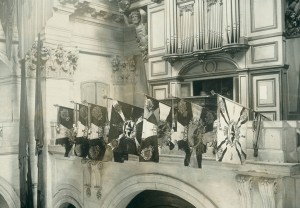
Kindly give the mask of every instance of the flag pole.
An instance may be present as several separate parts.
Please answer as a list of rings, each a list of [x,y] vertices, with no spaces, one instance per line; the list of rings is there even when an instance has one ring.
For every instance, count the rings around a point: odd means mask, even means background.
[[[38,158],[38,171],[37,204],[37,208],[41,208],[45,207],[45,185],[44,180],[45,182],[44,173],[44,128],[43,111],[41,81],[41,54],[42,44],[40,38],[40,34],[38,34],[37,51],[37,55],[36,76],[36,83],[35,104],[35,112],[34,125],[35,133],[36,147],[36,151]]]
[[[25,59],[21,59],[21,88],[20,111],[19,134],[19,153],[18,157],[19,161],[19,168],[20,198],[20,208],[33,208],[34,204],[33,199],[33,192],[31,168],[31,162],[30,164],[31,157],[29,131],[28,109],[27,98],[26,74],[25,63]],[[0,133],[1,135],[1,130]]]

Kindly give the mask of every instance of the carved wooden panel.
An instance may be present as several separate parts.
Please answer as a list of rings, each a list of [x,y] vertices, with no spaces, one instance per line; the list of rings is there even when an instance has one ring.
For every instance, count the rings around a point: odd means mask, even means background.
[[[284,63],[284,58],[285,54],[283,53],[284,41],[282,36],[276,36],[278,37],[274,37],[261,39],[250,41],[249,40],[250,50],[248,50],[249,60],[248,66],[251,67],[261,67],[277,65],[283,65]]]
[[[255,45],[252,45],[251,50],[252,60],[251,60],[254,64],[256,63],[277,61],[278,59],[278,43],[276,42],[270,42],[268,43],[259,44]]]
[[[264,75],[254,76],[252,81],[253,87],[253,109],[258,111],[262,111],[265,115],[273,120],[277,120],[280,119],[280,115],[279,88],[279,75],[277,74],[274,74],[270,75]]]
[[[161,57],[157,57],[149,59],[149,77],[150,79],[154,79],[167,78],[170,74],[171,67],[170,67],[169,63],[161,59]]]
[[[156,85],[152,86],[152,96],[157,99],[159,100],[168,98],[169,91],[169,87],[168,84],[164,84],[160,85]]]
[[[277,11],[276,0],[263,0],[265,1],[257,0],[251,0],[251,32],[257,32],[259,31],[273,29],[277,27],[277,20],[276,15],[277,17]]]
[[[150,28],[149,26],[149,54],[150,56],[155,54],[162,53],[165,51],[165,14],[164,5],[160,5],[155,7],[149,8],[148,15]]]

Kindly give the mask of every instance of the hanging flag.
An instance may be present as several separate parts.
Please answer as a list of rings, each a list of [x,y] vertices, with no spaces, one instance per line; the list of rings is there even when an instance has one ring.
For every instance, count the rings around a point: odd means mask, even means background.
[[[171,136],[172,118],[172,114],[171,107],[149,96],[145,96],[144,114],[143,125],[142,140],[141,144],[140,161],[143,162],[159,162],[159,156],[158,145],[162,145],[167,143]]]
[[[187,166],[190,164],[190,158],[194,150],[196,152],[196,156],[199,169],[202,167],[202,154],[206,152],[206,144],[203,139],[203,135],[209,125],[213,123],[214,119],[207,119],[213,114],[205,108],[190,102],[181,99],[177,104],[177,109],[176,113],[177,121],[177,127],[176,131],[172,135],[172,141],[177,144],[179,149],[183,150],[185,153],[184,165]]]
[[[75,117],[77,121],[76,125],[77,131],[77,135],[75,139],[75,143],[74,152],[76,156],[85,158],[88,154],[89,147],[88,134],[89,136],[88,119],[89,111],[88,106],[81,104],[77,103],[76,108],[76,115]]]
[[[25,58],[26,54],[31,48],[38,35],[38,33],[42,32],[43,28],[45,28],[47,21],[52,17],[53,13],[53,1],[45,0],[14,0],[16,3],[17,10],[14,14],[17,16],[18,42],[18,54],[21,59]],[[14,22],[10,22],[12,28]],[[8,2],[13,0],[7,0]]]
[[[224,97],[218,96],[218,112],[219,126],[217,132],[217,152],[216,157],[217,161],[219,161],[237,164],[243,164],[246,159],[246,143],[247,123],[248,119],[249,111],[248,109]]]
[[[91,130],[91,138],[96,138],[103,137],[104,130],[107,120],[107,109],[108,108],[93,104],[91,104],[89,103],[90,110]]]
[[[93,104],[89,104],[90,120],[91,121],[89,125],[91,134],[90,133],[89,148],[88,157],[93,160],[102,160],[106,149],[106,144],[104,138],[104,129],[106,124],[107,116],[107,109],[108,108]]]
[[[0,19],[5,37],[6,47],[6,54],[9,60],[11,59],[12,51],[12,46],[14,30],[14,25],[16,14],[16,6],[17,0],[3,0],[5,1],[0,1]]]
[[[119,145],[113,150],[114,156],[114,162],[124,162],[124,160],[128,160],[128,154],[138,155],[138,148],[140,145],[137,135],[142,134],[136,130],[141,130],[140,125],[141,118],[143,115],[143,109],[120,101],[113,100],[111,111],[110,130],[109,128],[108,142],[111,143],[117,140]]]
[[[74,130],[73,126],[75,122],[74,117],[74,109],[69,108],[61,106],[58,106],[57,121],[57,125],[56,129],[57,135],[56,144],[64,145],[65,149],[65,157],[68,157],[71,150],[75,141],[76,132]]]
[[[21,208],[33,208],[33,194],[32,187],[31,167],[30,160],[29,141],[30,137],[29,136],[29,124],[28,117],[27,94],[26,80],[25,71],[25,62],[26,61],[22,60],[21,67],[21,91],[20,112],[19,135],[19,159],[20,181],[20,198]]]
[[[36,148],[36,152],[38,156],[38,177],[37,198],[37,208],[41,208],[45,206],[45,198],[44,189],[45,185],[44,178],[44,158],[43,154],[44,144],[44,130],[43,109],[42,95],[41,78],[41,69],[42,71],[41,62],[41,55],[42,41],[41,43],[40,38],[39,36],[38,43],[38,49],[36,73],[36,82],[35,103],[35,107],[34,128],[35,132]]]

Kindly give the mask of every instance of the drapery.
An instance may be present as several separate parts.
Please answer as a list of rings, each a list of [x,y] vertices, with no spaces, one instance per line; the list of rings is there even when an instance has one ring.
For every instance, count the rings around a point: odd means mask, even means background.
[[[19,56],[22,60],[24,58],[26,53],[30,50],[34,42],[37,38],[38,33],[42,31],[46,24],[46,23],[52,15],[52,6],[53,0],[17,0],[16,4],[17,8],[16,10],[17,20],[18,36],[19,44],[18,53],[19,51]]]

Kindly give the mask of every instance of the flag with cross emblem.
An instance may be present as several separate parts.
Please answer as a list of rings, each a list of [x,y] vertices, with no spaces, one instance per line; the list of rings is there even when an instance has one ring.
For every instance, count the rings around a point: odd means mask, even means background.
[[[246,159],[246,143],[247,123],[248,119],[249,111],[248,109],[226,98],[218,96],[218,113],[219,125],[217,131],[217,149],[216,160],[219,161],[237,164],[243,164]]]
[[[159,154],[158,147],[163,145],[167,143],[171,136],[172,118],[171,107],[149,96],[145,96],[144,114],[143,125],[142,140],[141,144],[140,161],[143,162],[159,162]]]
[[[114,157],[114,162],[124,162],[124,160],[128,160],[128,154],[138,155],[138,151],[140,144],[140,139],[139,135],[141,135],[140,131],[143,130],[139,127],[143,124],[141,122],[143,114],[143,109],[121,101],[113,100],[112,103],[111,113],[110,126],[108,137],[108,143],[118,143],[117,147],[115,147],[113,151]]]

